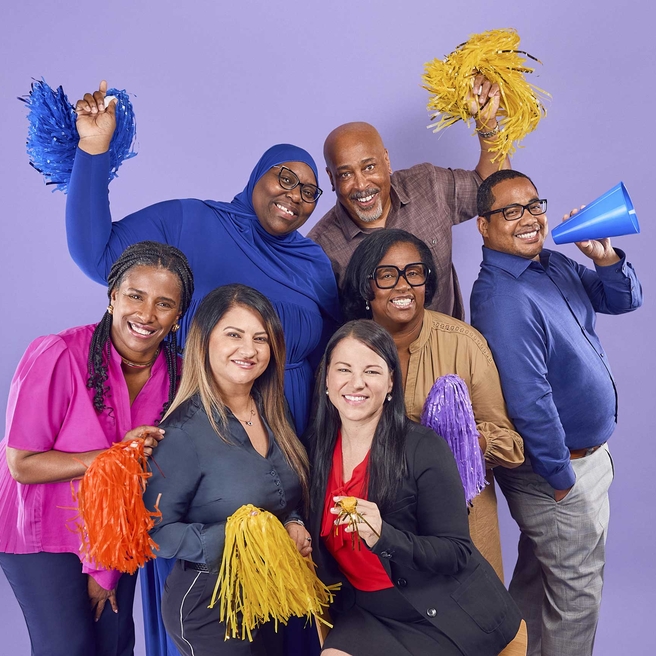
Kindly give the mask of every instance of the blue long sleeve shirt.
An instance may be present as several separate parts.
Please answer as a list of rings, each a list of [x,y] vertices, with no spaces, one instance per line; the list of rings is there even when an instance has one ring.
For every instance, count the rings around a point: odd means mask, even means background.
[[[613,433],[617,418],[617,392],[607,357],[595,332],[596,313],[621,314],[637,309],[642,304],[642,290],[634,270],[620,250],[616,249],[620,262],[591,270],[555,251],[543,250],[539,262],[483,247],[483,262],[471,296],[471,323],[485,336],[492,351],[499,371],[510,418],[523,438],[535,472],[543,476],[554,489],[567,489],[575,483],[575,475],[570,463],[569,449],[589,448],[604,443]]]

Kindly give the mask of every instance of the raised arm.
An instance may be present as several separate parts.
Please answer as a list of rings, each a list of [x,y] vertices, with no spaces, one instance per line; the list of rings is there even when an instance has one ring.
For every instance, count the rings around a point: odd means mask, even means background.
[[[591,259],[595,266],[595,272],[581,264],[576,265],[582,283],[595,311],[606,314],[621,314],[635,310],[642,305],[642,287],[631,264],[626,261],[625,253],[619,249],[613,248],[610,238],[577,242],[576,245],[583,254]],[[563,216],[563,221],[568,220],[580,211],[574,208],[570,213]]]
[[[483,180],[500,168],[504,169],[511,168],[510,161],[507,157],[500,167],[498,162],[492,162],[495,153],[489,152],[498,136],[497,114],[501,98],[498,84],[492,84],[484,76],[479,74],[474,79],[470,101],[470,113],[475,117],[476,127],[480,144],[480,157],[475,170]]]
[[[107,85],[104,80],[96,92],[87,94],[76,103],[77,125],[80,138],[68,190],[66,210],[66,226],[69,251],[73,259],[85,274],[97,282],[104,283],[112,264],[128,245],[145,240],[152,240],[178,246],[183,217],[180,200],[157,204],[135,213],[113,224],[109,205],[108,184],[110,164],[109,147],[115,128],[115,102],[110,102],[106,109],[104,102]]]

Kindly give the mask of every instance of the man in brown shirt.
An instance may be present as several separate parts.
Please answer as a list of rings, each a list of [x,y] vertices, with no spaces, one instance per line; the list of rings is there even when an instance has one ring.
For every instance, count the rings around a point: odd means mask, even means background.
[[[499,168],[489,150],[499,132],[496,116],[499,106],[499,89],[479,74],[474,81],[472,99],[472,114],[476,114],[476,126],[481,146],[480,159],[474,171],[445,169],[426,163],[393,173],[388,153],[377,130],[367,123],[348,123],[337,128],[328,135],[324,147],[327,172],[337,196],[336,205],[313,228],[307,235],[322,247],[330,259],[340,288],[344,271],[353,252],[365,235],[380,228],[402,228],[422,239],[431,249],[437,267],[438,289],[429,308],[464,320],[464,308],[456,274],[452,264],[452,244],[451,227],[476,216],[476,192],[482,180]],[[511,167],[506,159],[502,168]]]

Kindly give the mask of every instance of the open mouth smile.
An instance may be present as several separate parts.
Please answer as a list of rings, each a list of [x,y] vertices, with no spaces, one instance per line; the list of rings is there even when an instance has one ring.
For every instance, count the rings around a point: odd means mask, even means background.
[[[245,369],[252,369],[255,365],[255,363],[251,361],[235,359],[231,361],[239,367]]]
[[[402,309],[406,309],[411,307],[414,303],[414,299],[410,297],[396,297],[392,299],[391,298],[390,303],[397,308]]]
[[[515,237],[525,241],[529,241],[535,239],[538,235],[540,230],[536,229],[529,232],[522,233],[520,234],[516,234]]]
[[[276,207],[287,215],[291,217],[295,217],[296,215],[297,214],[287,207],[277,202],[273,203]]]
[[[368,396],[358,395],[343,395],[343,398],[348,402],[352,404],[358,404],[362,403],[367,400]]]
[[[146,328],[142,324],[138,324],[128,321],[128,327],[131,333],[141,338],[146,338],[150,337],[156,333],[156,330]]]

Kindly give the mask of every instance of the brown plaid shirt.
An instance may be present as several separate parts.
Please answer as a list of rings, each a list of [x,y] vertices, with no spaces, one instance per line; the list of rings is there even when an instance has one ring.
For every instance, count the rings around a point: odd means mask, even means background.
[[[432,302],[428,308],[464,320],[464,308],[456,273],[452,263],[452,226],[470,219],[476,215],[476,196],[481,180],[476,172],[457,169],[444,169],[425,162],[407,169],[394,172],[391,177],[391,209],[386,221],[386,227],[403,229],[423,240],[431,250],[436,266],[438,289]],[[338,202],[313,228],[307,236],[322,247],[331,261],[340,289],[345,270],[352,255],[362,239],[375,229],[363,230],[354,223],[342,205]]]

